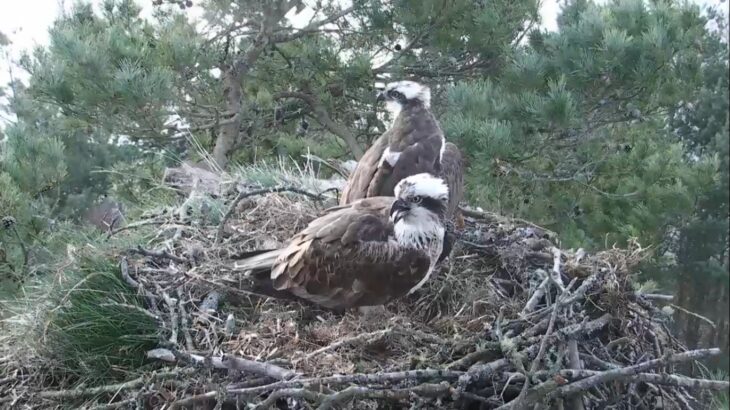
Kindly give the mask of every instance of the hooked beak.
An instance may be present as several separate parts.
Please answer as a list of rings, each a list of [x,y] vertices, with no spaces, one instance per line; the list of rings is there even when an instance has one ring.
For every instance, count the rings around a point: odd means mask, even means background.
[[[403,219],[410,210],[410,206],[405,200],[397,199],[393,204],[391,208],[390,215],[390,219],[394,224]]]
[[[382,91],[377,93],[376,102],[380,102],[385,101],[386,97],[385,94],[386,93]]]

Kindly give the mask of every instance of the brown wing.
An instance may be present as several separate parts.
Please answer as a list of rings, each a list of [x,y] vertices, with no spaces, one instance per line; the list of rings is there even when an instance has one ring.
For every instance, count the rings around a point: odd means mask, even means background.
[[[392,239],[392,227],[387,216],[394,197],[376,197],[357,201],[348,207],[341,207],[315,220],[304,230],[295,236],[279,256],[270,275],[277,290],[286,290],[301,298],[331,309],[343,309],[354,306],[382,304],[405,294],[422,279],[429,269],[430,259],[424,252],[400,247]]]
[[[464,172],[463,158],[460,151],[457,146],[452,143],[446,143],[441,161],[441,168],[442,176],[447,184],[449,191],[449,202],[446,216],[448,221],[454,217],[459,204],[463,198],[464,188],[463,176]]]
[[[375,141],[360,159],[355,169],[348,179],[347,184],[340,198],[340,204],[344,205],[352,202],[358,199],[366,198],[369,186],[378,168],[378,164],[389,142],[389,135],[387,131]]]
[[[425,172],[438,173],[439,154],[443,140],[443,133],[433,114],[428,109],[419,105],[404,109],[396,119],[392,127],[376,140],[359,162],[355,170],[351,176],[340,200],[340,204],[346,204],[357,199],[378,196],[394,196],[394,188],[400,180],[412,175]],[[400,153],[399,159],[393,167],[386,163],[379,165],[385,149],[389,147],[391,151]]]

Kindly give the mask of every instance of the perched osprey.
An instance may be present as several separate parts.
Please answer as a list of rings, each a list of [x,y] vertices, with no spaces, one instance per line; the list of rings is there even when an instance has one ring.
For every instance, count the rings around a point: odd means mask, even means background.
[[[449,197],[448,188],[442,179],[422,172],[402,179],[395,188],[395,197],[375,197],[362,199],[327,210],[325,214],[311,222],[305,229],[298,233],[281,249],[249,253],[247,258],[236,264],[236,269],[244,271],[260,283],[258,291],[276,297],[295,296],[321,306],[338,311],[353,307],[381,305],[418,289],[427,281],[442,252],[445,228],[444,221]]]
[[[388,84],[378,97],[379,101],[384,101],[394,120],[391,128],[375,141],[359,161],[342,194],[340,204],[344,205],[359,199],[378,196],[393,196],[394,188],[403,178],[420,173],[428,173],[442,177],[449,188],[449,201],[446,214],[447,222],[455,218],[459,203],[463,196],[463,164],[461,152],[454,144],[447,142],[438,122],[430,110],[430,88],[412,81],[400,81]],[[450,252],[452,238],[448,237],[446,249],[442,259]]]

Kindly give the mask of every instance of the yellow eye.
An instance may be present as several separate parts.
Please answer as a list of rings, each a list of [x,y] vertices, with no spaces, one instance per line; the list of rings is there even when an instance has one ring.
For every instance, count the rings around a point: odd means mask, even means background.
[[[412,199],[413,202],[416,203],[421,203],[423,199],[422,196],[414,196]]]

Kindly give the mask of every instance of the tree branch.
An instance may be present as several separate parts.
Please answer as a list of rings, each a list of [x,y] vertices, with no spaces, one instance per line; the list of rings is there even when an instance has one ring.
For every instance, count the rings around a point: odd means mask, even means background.
[[[348,146],[351,152],[356,159],[360,159],[364,152],[357,141],[356,137],[349,129],[333,120],[322,102],[314,94],[305,92],[289,91],[291,92],[280,92],[274,96],[275,99],[294,98],[300,99],[310,106],[317,121],[324,127],[333,134],[343,139]]]

